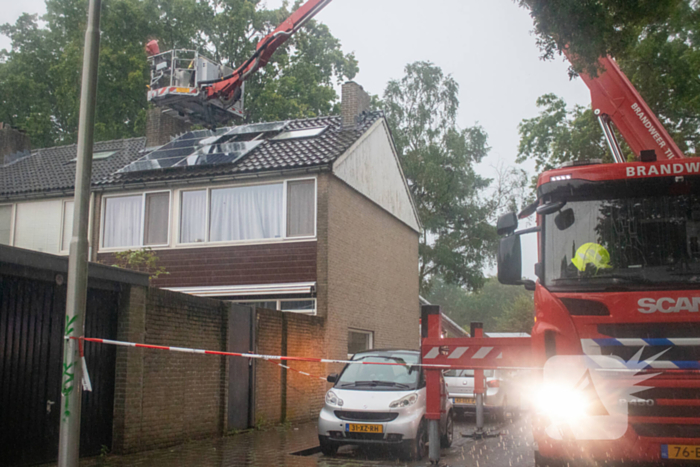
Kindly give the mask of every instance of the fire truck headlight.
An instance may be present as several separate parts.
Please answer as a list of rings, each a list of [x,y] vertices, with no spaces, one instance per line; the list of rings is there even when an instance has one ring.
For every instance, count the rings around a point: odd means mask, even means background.
[[[585,415],[588,402],[581,392],[570,388],[551,385],[542,385],[535,395],[535,407],[539,413],[547,416],[553,421],[569,422],[581,419]]]

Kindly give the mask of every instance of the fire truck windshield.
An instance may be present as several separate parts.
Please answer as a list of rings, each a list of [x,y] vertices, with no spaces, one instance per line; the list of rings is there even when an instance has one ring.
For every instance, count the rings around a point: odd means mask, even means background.
[[[574,194],[558,212],[545,216],[543,224],[545,285],[554,289],[564,291],[599,289],[644,289],[661,287],[700,288],[700,196],[696,184],[670,185],[661,192],[644,192],[643,186],[625,185],[626,190],[620,190],[619,182],[613,191],[600,186],[596,190],[586,189],[576,197],[576,190],[569,190],[569,194]]]

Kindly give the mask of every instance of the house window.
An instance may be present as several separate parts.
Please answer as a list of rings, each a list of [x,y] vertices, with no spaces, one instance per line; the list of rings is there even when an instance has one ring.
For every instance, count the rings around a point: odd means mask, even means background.
[[[63,207],[63,225],[62,242],[61,251],[67,251],[69,250],[73,227],[74,205],[74,201],[65,201]]]
[[[282,238],[283,200],[283,184],[274,184],[216,189],[211,189],[210,218],[210,238],[211,242],[278,238]]]
[[[207,209],[206,204],[207,193],[206,190],[188,191],[182,193],[181,210],[180,243],[189,243],[204,242],[206,235],[206,213]]]
[[[61,243],[62,225],[62,200],[17,203],[16,211],[14,241],[14,246],[49,253],[59,253]]]
[[[169,215],[169,192],[160,192],[126,196],[105,198],[104,217],[103,247],[111,248],[158,245],[167,244],[168,221]]]
[[[12,221],[13,205],[2,205],[0,208],[0,244],[8,245],[12,244],[11,243]]]
[[[179,243],[184,244],[208,242],[230,242],[315,236],[316,210],[316,195],[315,180],[295,180],[280,183],[183,191],[181,196],[180,223],[180,236]]]
[[[256,306],[256,307],[287,312],[292,312],[311,315],[316,315],[316,299],[290,300],[271,300],[266,300],[252,301],[236,302],[242,305],[251,306]]]
[[[287,237],[308,236],[313,236],[315,228],[315,184],[313,180],[305,180],[303,181],[292,181],[288,182],[287,211]]]
[[[371,349],[373,348],[373,332],[353,329],[348,329],[348,355],[351,356],[359,352]]]

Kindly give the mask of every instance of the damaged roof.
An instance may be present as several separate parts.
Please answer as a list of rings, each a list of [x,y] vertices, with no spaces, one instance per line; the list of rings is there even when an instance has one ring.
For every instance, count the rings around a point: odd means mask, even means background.
[[[383,114],[379,112],[364,112],[358,119],[356,128],[342,129],[340,116],[310,118],[264,124],[267,129],[274,128],[274,131],[255,132],[259,124],[244,125],[220,129],[215,132],[204,130],[191,131],[175,137],[170,143],[158,148],[146,148],[146,137],[95,143],[94,152],[117,151],[105,158],[93,160],[92,188],[126,187],[130,185],[161,181],[171,181],[227,175],[319,167],[331,164],[349,149]],[[13,196],[23,194],[60,191],[72,192],[74,187],[75,169],[76,145],[34,150],[31,155],[0,167],[0,196]],[[168,149],[177,145],[178,140],[192,140],[192,151],[178,152],[179,156],[170,158],[169,164],[158,162],[158,154],[167,154]],[[243,140],[242,143],[219,143],[227,138],[231,141]],[[231,150],[233,146],[247,148],[237,153]]]

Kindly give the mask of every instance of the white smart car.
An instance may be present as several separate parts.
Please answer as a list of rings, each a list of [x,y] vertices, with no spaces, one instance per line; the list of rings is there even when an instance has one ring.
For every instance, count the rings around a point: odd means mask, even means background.
[[[330,375],[327,380],[334,383],[334,387],[326,393],[324,406],[319,416],[318,430],[321,449],[325,455],[333,455],[342,444],[379,444],[400,446],[405,457],[420,460],[426,453],[428,442],[428,422],[424,417],[426,410],[426,388],[424,374],[421,367],[413,366],[421,361],[419,351],[401,350],[370,350],[353,355],[353,360],[381,363],[394,362],[402,365],[377,365],[347,364],[340,375]],[[441,447],[450,447],[453,436],[453,416],[451,402],[443,397],[443,414],[440,421]]]

